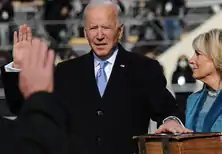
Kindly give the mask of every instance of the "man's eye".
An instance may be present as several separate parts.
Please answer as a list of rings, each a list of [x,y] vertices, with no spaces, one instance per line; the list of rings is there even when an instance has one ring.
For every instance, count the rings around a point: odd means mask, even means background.
[[[110,27],[102,27],[105,29],[110,29]]]
[[[90,30],[97,29],[97,27],[91,27]]]

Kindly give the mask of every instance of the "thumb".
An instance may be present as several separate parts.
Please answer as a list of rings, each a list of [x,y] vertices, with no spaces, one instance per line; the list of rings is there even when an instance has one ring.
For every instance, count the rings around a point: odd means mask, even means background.
[[[50,49],[48,52],[47,58],[45,63],[45,67],[48,71],[52,72],[50,71],[53,71],[54,67],[55,56],[55,52],[54,51]]]

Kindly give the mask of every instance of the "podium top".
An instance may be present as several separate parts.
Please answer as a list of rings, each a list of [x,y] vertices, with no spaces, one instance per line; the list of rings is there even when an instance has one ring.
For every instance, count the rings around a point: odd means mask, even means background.
[[[155,139],[164,139],[168,138],[166,139],[179,140],[189,139],[196,138],[200,138],[215,137],[222,136],[222,132],[211,132],[207,133],[193,133],[177,134],[164,134],[166,133],[158,134],[147,134],[139,136],[134,136],[133,139],[137,139],[141,140],[140,139],[148,141],[148,140]]]

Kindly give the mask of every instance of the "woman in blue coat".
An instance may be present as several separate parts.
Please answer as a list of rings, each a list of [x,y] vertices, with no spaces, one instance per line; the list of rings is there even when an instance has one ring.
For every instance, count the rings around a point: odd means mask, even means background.
[[[206,33],[199,35],[193,42],[193,46],[195,53],[191,59],[190,62],[193,67],[193,76],[204,83],[203,89],[193,94],[189,97],[187,101],[186,118],[186,122],[185,127],[189,128],[196,132],[221,132],[222,130],[222,87],[222,44],[222,30],[218,29],[214,29]]]
[[[195,132],[222,132],[222,29],[213,29],[208,32],[201,34],[194,39],[193,44],[193,48],[195,52],[190,61],[191,66],[192,64],[193,70],[193,77],[203,82],[204,84],[203,88],[199,91],[190,95],[187,101],[186,112],[186,120],[185,127]],[[166,121],[156,132],[159,133],[163,132],[182,133],[186,133],[175,127],[171,125],[168,125]]]

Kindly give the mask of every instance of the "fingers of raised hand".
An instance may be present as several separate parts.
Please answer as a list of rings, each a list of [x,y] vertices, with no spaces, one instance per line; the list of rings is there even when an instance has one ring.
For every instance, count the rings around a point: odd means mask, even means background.
[[[16,30],[14,33],[14,44],[18,43],[19,39],[18,38],[18,32]]]
[[[21,42],[23,40],[23,36],[24,26],[23,25],[19,27],[18,37],[18,41]]]
[[[38,42],[39,44],[39,51],[37,51],[38,53],[38,57],[39,55],[38,60],[38,62],[37,60],[38,64],[38,65],[45,66],[46,60],[47,62],[48,47],[46,43],[42,41]]]
[[[41,40],[37,38],[34,38],[32,41],[32,45],[30,54],[31,64],[34,68],[37,64],[40,64],[39,56],[41,56],[39,54],[43,51],[38,51],[40,50]]]
[[[54,65],[55,56],[55,52],[53,50],[49,50],[48,52],[46,61],[45,66],[48,71],[48,72],[53,71]]]
[[[42,41],[38,38],[34,38],[32,41],[31,49],[30,47],[31,52],[27,52],[25,57],[24,60],[24,64],[23,68],[26,67],[34,69],[43,69],[47,63],[48,59],[49,61],[49,62],[54,60],[54,53],[51,51],[52,52],[48,53],[48,47],[46,43]]]
[[[32,32],[30,27],[27,27],[27,41],[31,42],[32,40]]]
[[[35,38],[32,40],[32,51],[30,59],[32,59],[32,65],[36,65],[37,67],[37,65],[42,68],[44,67],[48,67],[46,66],[50,65],[51,68],[51,65],[50,64],[53,63],[54,59],[54,53],[51,49],[51,51],[48,51],[48,46],[45,42],[40,40],[41,39]]]
[[[49,84],[48,89],[49,92],[52,92],[53,90],[53,74],[54,74],[53,72],[54,68],[54,64],[55,54],[53,50],[49,50],[47,54],[47,56],[45,66],[44,72],[46,72],[48,77],[49,77],[50,80],[51,78],[51,84]]]
[[[52,92],[53,90],[53,72],[54,56],[55,56],[53,51],[51,50],[48,51],[48,47],[46,43],[35,37],[32,41],[31,52],[28,53],[29,57],[26,57],[26,60],[24,61],[25,65],[23,65],[23,68],[21,73],[20,74],[21,78],[20,87],[23,91],[24,96],[26,97],[30,95],[32,93],[36,91],[45,91]],[[23,79],[25,79],[30,82],[29,83],[25,83],[21,81],[26,81]],[[32,86],[30,90],[30,87],[29,89],[25,88],[25,86]],[[35,84],[34,88],[33,84]]]
[[[16,42],[20,41],[18,42],[25,41],[31,41],[32,37],[31,28],[26,25],[23,25],[19,27],[19,33],[18,31],[17,41],[15,41],[16,38],[14,34],[14,41]]]
[[[23,25],[22,32],[22,40],[25,41],[27,40],[27,25]]]

